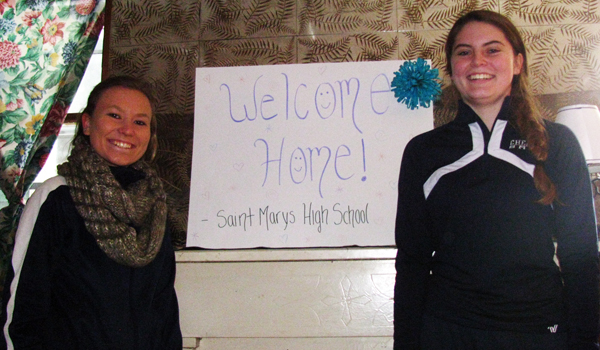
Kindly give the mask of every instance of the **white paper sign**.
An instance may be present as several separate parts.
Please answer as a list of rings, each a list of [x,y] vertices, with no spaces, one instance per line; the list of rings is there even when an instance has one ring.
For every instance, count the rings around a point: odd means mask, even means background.
[[[394,233],[397,198],[397,182],[403,149],[411,137],[433,128],[433,108],[411,110],[396,101],[389,86],[402,61],[365,62],[253,66],[197,69],[194,144],[187,246],[224,249],[262,247],[300,247],[379,246],[394,245]]]

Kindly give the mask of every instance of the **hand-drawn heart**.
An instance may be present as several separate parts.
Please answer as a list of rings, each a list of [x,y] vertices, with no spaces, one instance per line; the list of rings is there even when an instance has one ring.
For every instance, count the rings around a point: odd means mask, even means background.
[[[318,70],[321,76],[322,75],[323,75],[326,70],[326,67],[319,67]]]
[[[234,162],[233,167],[236,171],[240,171],[244,166],[244,163],[235,163]]]
[[[273,190],[269,190],[266,194],[266,198],[271,200],[278,199],[279,197],[279,195],[277,191]]]

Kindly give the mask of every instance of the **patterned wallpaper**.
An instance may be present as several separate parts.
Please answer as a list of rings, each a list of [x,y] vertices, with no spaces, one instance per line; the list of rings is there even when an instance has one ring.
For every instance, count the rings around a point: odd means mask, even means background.
[[[546,117],[552,119],[558,108],[575,103],[600,104],[600,0],[295,0],[112,0],[111,24],[109,35],[109,74],[128,74],[148,79],[154,86],[159,100],[158,115],[160,143],[157,164],[169,193],[170,219],[175,231],[175,245],[184,246],[187,217],[192,148],[195,68],[201,67],[386,60],[425,58],[431,59],[435,68],[444,69],[443,45],[448,30],[459,15],[473,9],[490,9],[507,15],[518,27],[526,43],[533,89],[542,101]],[[448,122],[454,114],[443,97],[434,107],[435,126]]]

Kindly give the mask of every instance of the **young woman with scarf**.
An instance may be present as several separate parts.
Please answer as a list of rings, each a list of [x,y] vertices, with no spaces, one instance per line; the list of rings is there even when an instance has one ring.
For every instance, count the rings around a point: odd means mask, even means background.
[[[599,278],[597,237],[589,174],[583,154],[573,133],[565,127],[542,119],[529,88],[526,50],[519,33],[509,19],[493,11],[473,11],[462,16],[449,32],[446,45],[447,70],[460,97],[455,121],[413,138],[405,149],[400,172],[396,238],[397,247],[395,299],[394,350],[478,350],[587,350],[598,349]]]
[[[132,77],[112,77],[98,84],[90,94],[87,106],[79,119],[71,153],[66,163],[58,166],[58,176],[47,180],[28,201],[17,229],[11,272],[7,279],[2,314],[2,331],[0,349],[132,349],[180,350],[182,346],[177,300],[174,287],[175,269],[174,253],[166,224],[166,195],[156,171],[149,165],[156,151],[156,120],[153,112],[152,95],[147,85]]]

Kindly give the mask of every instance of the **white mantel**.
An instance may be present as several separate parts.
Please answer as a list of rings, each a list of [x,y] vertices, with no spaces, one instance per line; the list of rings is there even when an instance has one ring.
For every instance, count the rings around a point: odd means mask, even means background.
[[[186,348],[208,350],[253,350],[307,349],[316,350],[345,349],[392,349],[393,321],[393,289],[395,281],[394,261],[396,253],[395,248],[333,248],[329,249],[261,249],[239,250],[196,250],[176,252],[177,266],[176,287],[180,305],[181,326]]]

